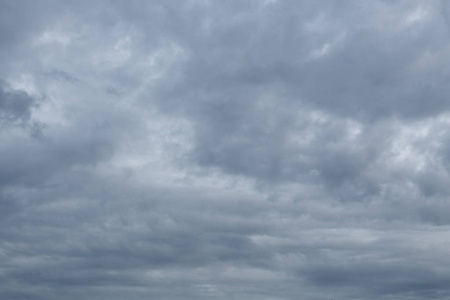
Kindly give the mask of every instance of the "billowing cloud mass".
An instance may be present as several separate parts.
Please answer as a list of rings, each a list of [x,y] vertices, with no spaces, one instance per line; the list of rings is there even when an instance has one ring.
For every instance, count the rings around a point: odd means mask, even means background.
[[[392,0],[304,0],[70,1],[0,0],[0,235],[0,298],[13,300],[186,299],[260,299],[264,300],[331,299],[448,299],[450,295],[450,83],[450,3],[446,1]]]

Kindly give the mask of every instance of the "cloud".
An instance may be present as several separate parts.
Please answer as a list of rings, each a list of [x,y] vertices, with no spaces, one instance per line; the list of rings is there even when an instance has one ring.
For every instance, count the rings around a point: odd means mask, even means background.
[[[446,286],[450,274],[446,264],[448,237],[449,122],[447,76],[448,27],[444,2],[398,1],[249,1],[200,1],[131,1],[81,1],[28,3],[10,0],[0,5],[0,79],[0,262],[0,298],[17,299],[279,299],[378,299],[447,299],[450,292]]]
[[[12,125],[22,125],[29,121],[31,115],[32,109],[38,105],[38,101],[34,98],[23,91],[19,90],[13,90],[7,87],[6,84],[3,84],[0,91],[0,119],[3,126]]]

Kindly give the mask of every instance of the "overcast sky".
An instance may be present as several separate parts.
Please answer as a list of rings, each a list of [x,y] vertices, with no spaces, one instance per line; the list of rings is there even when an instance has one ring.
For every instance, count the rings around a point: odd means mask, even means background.
[[[450,1],[380,0],[310,0],[306,1],[272,0],[50,1],[0,0],[0,298],[11,300],[146,300],[150,299],[173,300],[246,300],[449,299],[450,291]]]

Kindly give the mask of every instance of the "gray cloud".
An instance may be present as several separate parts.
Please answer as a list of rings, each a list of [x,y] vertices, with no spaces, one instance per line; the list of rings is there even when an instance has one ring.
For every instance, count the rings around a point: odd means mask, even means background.
[[[0,121],[2,124],[2,126],[15,125],[22,125],[28,122],[30,118],[31,114],[33,108],[37,106],[38,102],[37,100],[23,91],[17,90],[13,90],[9,88],[3,83],[0,90]]]
[[[449,215],[449,122],[447,81],[448,9],[443,1],[250,1],[205,1],[97,1],[42,2],[2,1],[0,15],[0,219],[0,298],[15,299],[278,299],[445,299],[449,297],[447,260]]]

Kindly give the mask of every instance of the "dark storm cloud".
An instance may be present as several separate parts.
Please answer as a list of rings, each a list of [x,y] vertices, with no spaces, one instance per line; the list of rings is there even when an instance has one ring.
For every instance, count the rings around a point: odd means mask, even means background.
[[[32,109],[38,105],[38,100],[23,91],[18,90],[14,90],[8,87],[5,83],[0,81],[0,121],[2,126],[13,125],[22,125],[29,121],[31,114]]]
[[[449,269],[445,265],[448,254],[450,154],[447,72],[449,39],[448,6],[444,1],[258,1],[97,1],[42,2],[8,1],[0,2],[0,128],[0,298],[17,299],[267,299],[443,299],[448,298]]]

